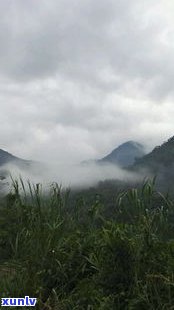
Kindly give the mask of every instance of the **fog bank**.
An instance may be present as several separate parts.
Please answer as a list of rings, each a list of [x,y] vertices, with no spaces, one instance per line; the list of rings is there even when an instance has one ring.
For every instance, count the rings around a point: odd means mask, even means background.
[[[132,181],[136,181],[140,180],[140,175],[136,174],[138,173],[129,172],[115,165],[108,164],[104,164],[100,165],[95,163],[92,163],[85,165],[80,164],[76,165],[61,165],[53,163],[47,163],[43,164],[40,164],[29,169],[21,169],[12,164],[10,164],[3,166],[3,170],[8,172],[7,178],[0,182],[4,184],[9,188],[12,181],[11,177],[16,180],[21,177],[25,183],[29,181],[34,184],[41,183],[45,189],[51,184],[55,182],[65,188],[69,187],[74,188],[82,188],[94,186],[100,181],[109,180]]]

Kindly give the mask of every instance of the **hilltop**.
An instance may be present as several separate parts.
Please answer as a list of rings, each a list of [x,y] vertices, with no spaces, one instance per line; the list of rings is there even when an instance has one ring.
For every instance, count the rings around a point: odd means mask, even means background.
[[[120,145],[116,148],[110,153],[101,159],[96,162],[101,163],[108,163],[115,164],[121,167],[125,167],[131,165],[135,162],[136,158],[140,158],[145,155],[145,153],[144,146],[141,144],[137,142],[133,141],[128,141]]]

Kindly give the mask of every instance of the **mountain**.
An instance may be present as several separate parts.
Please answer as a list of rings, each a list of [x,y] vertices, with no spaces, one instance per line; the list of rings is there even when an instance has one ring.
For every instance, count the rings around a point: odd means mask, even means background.
[[[134,168],[138,169],[143,168],[147,168],[151,170],[152,172],[157,173],[162,170],[164,170],[170,168],[174,165],[174,137],[172,137],[166,142],[165,142],[160,146],[156,146],[152,151],[141,158],[136,159],[134,164],[133,167]]]
[[[17,157],[1,149],[0,150],[0,193],[4,192],[7,190],[5,189],[9,187],[8,179],[11,173],[13,173],[16,168],[20,170],[18,171],[24,171],[28,172],[32,167],[32,169],[37,165],[33,161],[25,160]]]
[[[28,175],[32,174],[33,175],[40,175],[41,172],[45,169],[45,165],[44,164],[40,162],[22,159],[11,154],[6,151],[0,149],[0,183],[5,180],[11,175],[9,174],[16,175],[23,175],[23,173]]]
[[[1,167],[8,164],[12,164],[18,167],[19,168],[30,168],[30,166],[31,166],[33,162],[31,161],[22,159],[15,156],[1,149],[0,150],[0,167]]]
[[[140,172],[146,176],[157,176],[158,184],[162,187],[168,188],[173,187],[174,181],[174,136],[173,136],[161,145],[160,146],[156,146],[152,151],[141,158],[136,159],[134,164],[131,166],[129,170],[133,171]]]
[[[106,156],[101,159],[97,160],[97,163],[101,164],[105,163],[109,163],[118,165],[121,167],[126,167],[133,164],[135,162],[136,158],[139,158],[145,155],[145,151],[143,145],[134,141],[127,141],[116,148],[110,153]]]

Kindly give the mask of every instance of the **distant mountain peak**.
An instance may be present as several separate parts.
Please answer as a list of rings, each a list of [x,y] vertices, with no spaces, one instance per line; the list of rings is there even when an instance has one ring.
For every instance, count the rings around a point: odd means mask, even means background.
[[[127,141],[120,145],[116,148],[110,153],[103,158],[99,160],[98,159],[98,163],[107,163],[116,164],[122,167],[125,167],[133,164],[136,158],[138,158],[144,156],[145,154],[144,146],[138,142],[130,140],[131,141]]]

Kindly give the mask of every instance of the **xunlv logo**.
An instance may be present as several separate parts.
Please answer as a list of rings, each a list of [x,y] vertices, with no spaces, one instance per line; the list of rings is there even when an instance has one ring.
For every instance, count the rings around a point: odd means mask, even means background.
[[[25,296],[25,298],[1,298],[1,306],[30,306],[34,307],[36,305],[37,299],[35,298],[30,298],[29,296]]]

